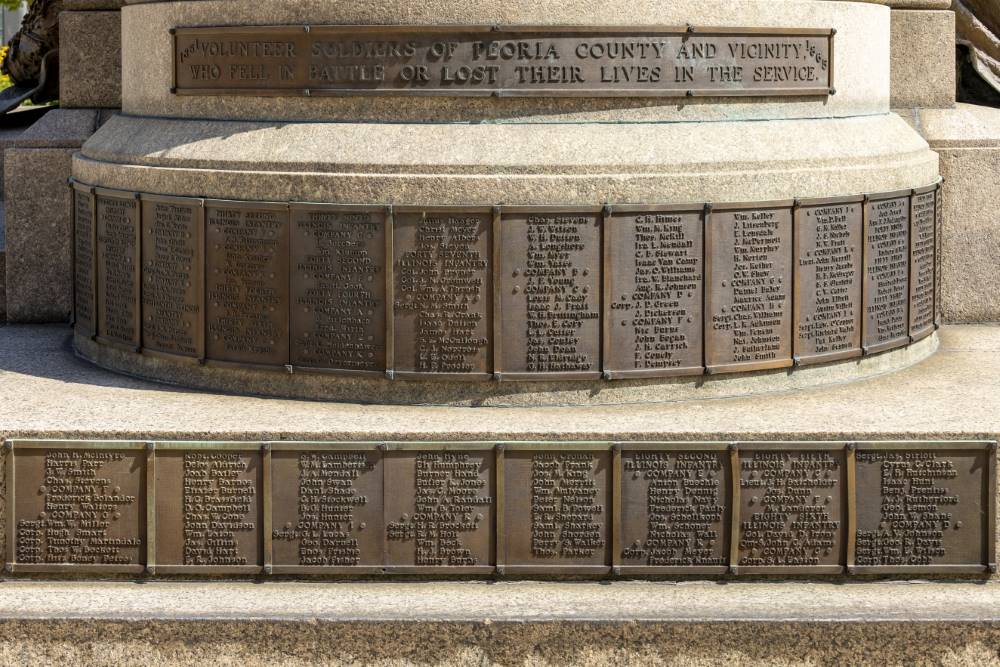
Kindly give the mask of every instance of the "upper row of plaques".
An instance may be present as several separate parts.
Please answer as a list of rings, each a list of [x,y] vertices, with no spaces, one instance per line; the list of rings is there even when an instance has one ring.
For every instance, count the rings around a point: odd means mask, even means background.
[[[239,26],[176,28],[174,32],[174,93],[189,95],[355,95],[518,96],[718,96],[833,95],[833,29],[649,27],[584,28],[548,26]]]
[[[583,379],[669,376],[768,369],[832,361],[902,346],[929,334],[935,327],[935,259],[940,191],[938,186],[868,197],[718,206],[581,207],[403,208],[240,202],[140,195],[74,185],[77,333],[145,353],[166,354],[216,363],[409,377],[443,376],[456,379]]]

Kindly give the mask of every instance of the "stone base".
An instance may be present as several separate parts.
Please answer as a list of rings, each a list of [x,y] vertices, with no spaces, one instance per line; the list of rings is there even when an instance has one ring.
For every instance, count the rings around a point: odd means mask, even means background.
[[[945,319],[954,322],[987,322],[1000,320],[1000,218],[997,213],[1000,208],[1000,110],[960,103],[955,109],[923,109],[901,113],[924,137],[940,157],[941,174],[944,179],[944,219],[942,257],[942,308]]]
[[[891,51],[890,70],[892,106],[900,108],[950,108],[955,106],[956,86],[956,68],[954,52],[955,28],[955,15],[953,11],[893,9],[891,13]]]
[[[121,56],[121,11],[63,11],[59,16],[60,37],[60,105],[64,108],[120,108],[122,95],[121,82],[122,77]]]
[[[1000,629],[1000,588],[995,585],[937,584],[855,584],[849,585],[775,584],[525,584],[431,583],[413,584],[18,584],[7,582],[0,589],[0,653],[6,663],[57,663],[65,665],[280,664],[598,665],[996,664]]]

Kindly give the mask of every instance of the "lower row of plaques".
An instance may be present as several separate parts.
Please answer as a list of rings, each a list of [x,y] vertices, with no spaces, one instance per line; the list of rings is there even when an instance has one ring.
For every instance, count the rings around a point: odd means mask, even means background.
[[[670,574],[995,572],[996,442],[545,443],[183,443],[15,441],[7,443],[7,572],[73,572],[285,574],[358,574],[393,573],[643,575]]]
[[[827,362],[904,346],[933,332],[937,308],[935,271],[942,198],[939,185],[867,196],[729,204],[547,207],[407,207],[249,202],[161,196],[96,188],[78,183],[74,185],[76,330],[79,334],[134,351],[217,364],[409,378],[496,379],[613,379],[748,371]]]

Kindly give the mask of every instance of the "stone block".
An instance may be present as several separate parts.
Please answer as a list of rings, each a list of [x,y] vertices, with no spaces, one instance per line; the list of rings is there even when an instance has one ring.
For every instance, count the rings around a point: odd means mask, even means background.
[[[65,108],[117,108],[121,106],[121,72],[121,15],[119,11],[63,11],[60,17],[60,104]]]
[[[956,94],[955,33],[955,15],[952,11],[894,9],[891,13],[891,54],[890,69],[892,106],[899,108],[923,107],[928,108],[950,108],[954,106]]]
[[[124,0],[63,0],[63,11],[70,11],[101,10],[112,10],[121,9],[125,4]]]
[[[923,135],[930,145],[940,156],[940,172],[945,179],[942,242],[942,311],[947,322],[1000,322],[1000,109],[960,104],[953,110],[924,109],[903,114]]]
[[[895,9],[949,9],[951,6],[951,0],[845,0],[852,2],[863,2],[871,4],[876,4],[888,6]],[[88,0],[67,0],[67,2],[79,2]]]
[[[4,189],[6,204],[6,258],[7,314],[11,322],[67,321],[71,310],[72,292],[70,267],[71,257],[70,194],[66,185],[71,173],[71,156],[96,129],[100,115],[97,110],[71,110],[59,109],[49,113],[23,133],[5,153]]]

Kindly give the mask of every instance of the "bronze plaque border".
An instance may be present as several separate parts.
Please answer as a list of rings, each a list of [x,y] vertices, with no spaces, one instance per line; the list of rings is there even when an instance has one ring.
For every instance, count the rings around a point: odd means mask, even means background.
[[[171,45],[171,94],[179,96],[324,97],[372,96],[377,97],[405,96],[416,97],[597,98],[649,97],[655,98],[790,97],[831,96],[836,94],[835,79],[835,41],[836,29],[740,27],[618,25],[602,27],[580,26],[497,24],[403,25],[302,24],[272,25],[254,26],[178,26],[170,29]],[[730,89],[697,89],[681,90],[581,88],[573,90],[551,89],[522,89],[494,88],[458,91],[436,88],[428,90],[384,89],[265,88],[255,89],[231,88],[182,88],[178,86],[178,36],[226,30],[235,35],[244,34],[259,35],[262,30],[298,30],[309,34],[314,30],[338,34],[420,34],[482,34],[498,36],[505,34],[536,34],[543,35],[578,34],[600,38],[640,34],[653,35],[759,36],[788,37],[814,36],[828,39],[827,86],[810,88]]]
[[[142,349],[142,318],[143,314],[142,293],[142,257],[141,236],[142,226],[141,193],[134,191],[122,190],[100,187],[93,187],[94,225],[95,285],[95,326],[96,334],[95,341],[120,350],[139,353]],[[100,218],[98,214],[99,197],[123,200],[136,200],[135,221],[135,243],[133,262],[135,269],[135,281],[134,296],[136,303],[134,318],[134,326],[133,341],[129,342],[108,338],[102,330],[101,323],[101,314],[104,301],[101,295],[100,282],[100,265],[103,254],[100,250],[99,231]]]

